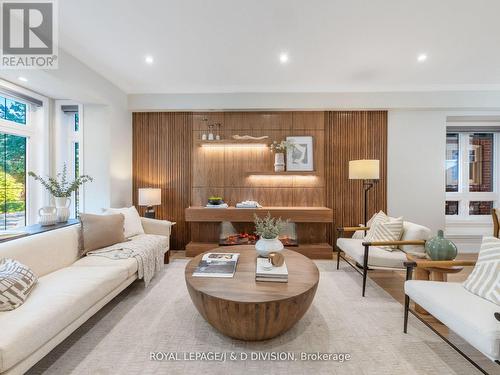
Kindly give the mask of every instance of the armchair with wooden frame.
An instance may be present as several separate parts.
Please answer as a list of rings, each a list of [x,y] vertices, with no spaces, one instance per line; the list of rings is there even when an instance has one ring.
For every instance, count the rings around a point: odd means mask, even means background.
[[[363,276],[362,289],[362,296],[365,297],[367,275],[369,269],[390,270],[404,270],[404,262],[407,262],[406,252],[419,253],[424,253],[425,240],[429,238],[430,232],[428,228],[409,222],[404,222],[404,229],[402,239],[397,241],[373,242],[365,241],[362,239],[344,238],[342,234],[360,231],[368,231],[370,227],[342,227],[337,229],[337,240],[335,244],[335,248],[337,253],[337,269],[339,269],[341,258]],[[380,248],[380,246],[398,246],[392,251],[388,251]],[[351,263],[342,253],[354,260],[356,264]]]
[[[469,260],[435,261],[424,259],[414,259],[404,264],[407,269],[405,287],[405,299],[403,332],[407,334],[409,312],[410,312],[410,299],[417,304],[493,361],[500,365],[500,307],[492,302],[467,291],[461,283],[419,280],[412,280],[413,271],[435,269],[448,269],[454,267],[461,267],[474,266],[476,262]],[[436,333],[446,342],[478,369],[484,371],[460,349],[437,331],[417,314],[411,311],[419,319]]]

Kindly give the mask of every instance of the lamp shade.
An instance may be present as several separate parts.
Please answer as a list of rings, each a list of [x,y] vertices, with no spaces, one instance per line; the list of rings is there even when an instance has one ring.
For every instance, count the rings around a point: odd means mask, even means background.
[[[364,159],[362,160],[357,160],[349,161],[349,179],[355,179],[374,180],[379,179],[379,174],[380,164],[379,160],[370,160]]]
[[[161,205],[161,189],[157,188],[139,188],[138,191],[138,202],[139,206],[150,206]]]

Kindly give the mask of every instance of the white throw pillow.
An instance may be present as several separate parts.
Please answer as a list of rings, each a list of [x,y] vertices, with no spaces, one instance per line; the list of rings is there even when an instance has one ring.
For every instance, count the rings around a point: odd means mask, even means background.
[[[373,230],[371,229],[365,238],[365,240],[370,242],[389,241],[399,241],[403,232],[403,217],[397,218],[391,218],[387,221],[378,224],[373,226]],[[395,245],[392,245],[390,246],[381,246],[378,248],[391,251],[399,246]]]
[[[421,240],[428,240],[431,235],[431,230],[424,226],[410,222],[404,220],[403,227],[403,233],[400,239],[404,241]],[[399,248],[406,253],[422,257],[425,255],[425,249],[424,245],[403,245]]]
[[[118,214],[120,213],[124,215],[124,236],[127,238],[140,234],[144,234],[144,230],[141,221],[141,219],[138,212],[134,206],[126,208],[111,208],[103,209],[104,214]]]
[[[500,306],[500,239],[493,237],[484,237],[482,243],[477,262],[472,272],[463,284],[464,288],[470,292],[494,303]]]

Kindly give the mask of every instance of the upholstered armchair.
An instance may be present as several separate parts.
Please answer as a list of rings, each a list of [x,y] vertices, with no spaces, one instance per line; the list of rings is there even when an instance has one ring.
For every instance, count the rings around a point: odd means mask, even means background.
[[[474,266],[476,262],[456,260],[452,261],[435,261],[424,259],[419,259],[405,263],[407,270],[405,289],[404,323],[403,330],[407,334],[410,300],[412,300],[490,359],[500,364],[500,306],[488,300],[469,292],[463,287],[462,283],[419,280],[412,280],[413,271],[421,269]],[[437,332],[440,336],[457,351],[467,359],[470,360],[462,351]]]
[[[337,270],[339,267],[341,258],[354,268],[358,272],[362,275],[363,279],[362,288],[362,296],[365,297],[366,282],[368,270],[372,269],[389,270],[405,270],[404,264],[407,260],[407,253],[417,256],[424,256],[425,252],[424,246],[431,233],[430,229],[417,224],[405,221],[403,224],[403,232],[401,240],[386,242],[372,242],[366,241],[362,238],[348,238],[342,237],[347,233],[367,231],[370,227],[343,227],[337,229],[338,234],[335,248],[337,253]],[[381,248],[381,246],[397,246],[397,248],[390,251]]]

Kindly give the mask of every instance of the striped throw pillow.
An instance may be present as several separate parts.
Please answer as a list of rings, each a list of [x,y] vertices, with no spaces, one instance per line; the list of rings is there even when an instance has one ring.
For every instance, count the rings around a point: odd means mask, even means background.
[[[390,218],[382,211],[380,211],[376,214],[368,221],[367,226],[371,228],[370,229],[367,233],[367,237],[369,233],[369,232],[381,223],[383,223],[389,220]]]
[[[477,262],[472,272],[463,284],[464,288],[470,292],[490,301],[500,306],[500,239],[493,237],[484,237],[482,243]]]
[[[373,227],[367,234],[365,240],[370,242],[389,241],[399,241],[403,233],[403,216],[398,218],[391,218],[387,221],[378,224]],[[399,247],[396,245],[389,246],[381,246],[378,248],[391,251]]]
[[[0,311],[7,311],[15,309],[24,303],[37,281],[37,276],[32,272],[30,268],[13,259],[3,258],[5,259],[0,259]]]

